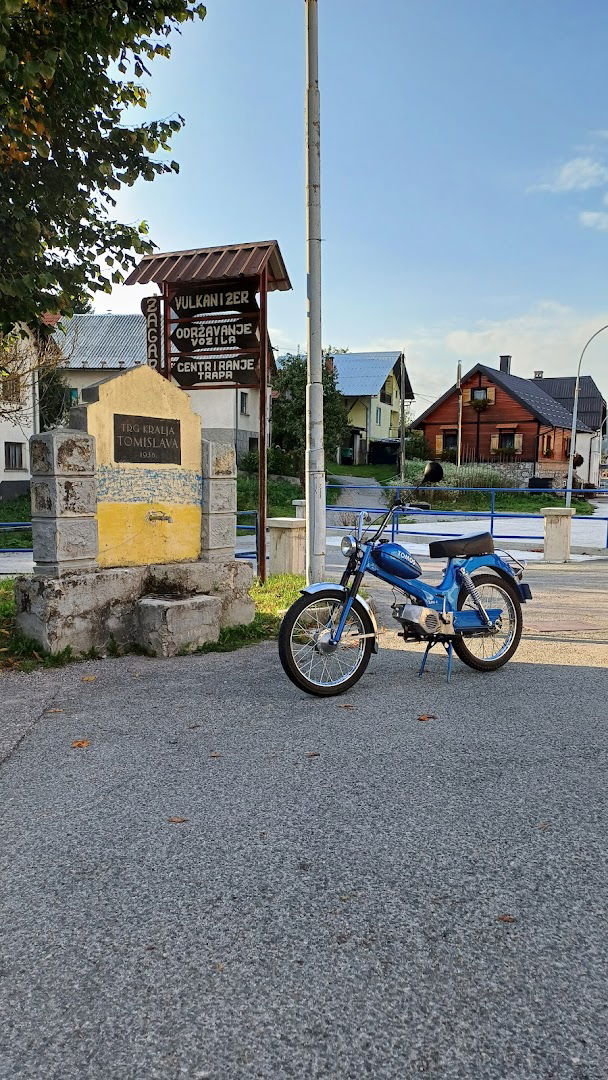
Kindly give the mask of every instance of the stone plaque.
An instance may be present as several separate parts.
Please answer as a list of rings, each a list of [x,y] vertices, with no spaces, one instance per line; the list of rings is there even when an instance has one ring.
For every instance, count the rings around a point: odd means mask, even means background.
[[[175,419],[119,414],[114,414],[114,461],[141,464],[181,464],[181,444],[180,421]]]

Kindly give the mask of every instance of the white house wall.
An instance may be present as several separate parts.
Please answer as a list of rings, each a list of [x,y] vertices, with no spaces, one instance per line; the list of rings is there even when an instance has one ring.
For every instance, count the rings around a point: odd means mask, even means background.
[[[33,415],[30,392],[25,403],[23,410],[16,414],[15,420],[5,419],[0,419],[0,498],[8,498],[26,491],[28,486],[30,477],[29,446],[29,439],[34,432]],[[21,447],[23,466],[20,470],[6,470],[5,465],[6,456],[5,449],[7,443],[18,443]]]

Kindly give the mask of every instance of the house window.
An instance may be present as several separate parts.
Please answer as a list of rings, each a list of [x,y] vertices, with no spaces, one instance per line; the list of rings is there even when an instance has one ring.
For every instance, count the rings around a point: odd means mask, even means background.
[[[551,434],[545,434],[542,439],[542,453],[544,457],[551,457],[553,454],[553,438]]]
[[[13,404],[21,404],[21,381],[18,375],[3,375],[0,382],[2,401]]]
[[[69,388],[69,399],[70,407],[77,406],[79,401],[78,390],[77,388]]]
[[[501,431],[499,434],[498,448],[502,450],[515,450],[515,433],[511,431]]]
[[[473,401],[480,401],[484,402],[488,400],[488,394],[486,386],[481,388],[474,388],[471,393],[471,397]]]
[[[259,442],[258,438],[254,437],[249,437],[249,443],[248,448],[250,453],[253,452],[258,452]]]
[[[240,414],[245,416],[249,415],[248,400],[248,392],[240,392]]]
[[[443,431],[442,447],[443,451],[457,450],[457,431]]]
[[[376,407],[376,425],[380,427],[382,420],[382,412],[380,407]]]
[[[567,436],[564,439],[564,458],[569,459],[571,451],[572,441],[571,437]]]
[[[21,470],[24,468],[23,459],[23,448],[24,444],[19,443],[5,442],[5,471]]]

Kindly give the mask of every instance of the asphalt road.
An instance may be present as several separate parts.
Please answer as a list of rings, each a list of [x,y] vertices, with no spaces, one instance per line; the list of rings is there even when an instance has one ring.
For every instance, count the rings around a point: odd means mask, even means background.
[[[537,599],[527,612],[528,633],[512,663],[495,675],[479,675],[456,662],[452,685],[445,683],[445,661],[437,656],[422,679],[415,677],[420,654],[387,631],[363,681],[343,698],[326,701],[307,698],[285,681],[272,643],[230,654],[157,661],[131,657],[1,678],[4,749],[2,811],[0,1076],[12,1080],[339,1077],[543,1080],[604,1080],[608,1075],[606,772],[608,708],[608,577],[606,566],[529,573]]]

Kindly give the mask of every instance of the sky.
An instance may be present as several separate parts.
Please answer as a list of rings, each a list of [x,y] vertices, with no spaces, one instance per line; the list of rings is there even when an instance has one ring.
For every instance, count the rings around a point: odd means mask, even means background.
[[[454,381],[458,360],[465,371],[480,361],[497,367],[499,354],[512,354],[512,373],[522,376],[574,374],[584,343],[608,318],[608,180],[608,10],[602,0],[378,0],[319,0],[319,30],[322,156],[323,342],[352,351],[404,348],[419,412]],[[290,293],[274,293],[270,300],[271,339],[280,351],[306,348],[306,273],[303,106],[304,100],[304,5],[302,0],[207,0],[207,18],[174,36],[172,58],[155,60],[150,80],[149,118],[181,113],[188,123],[172,144],[181,172],[121,192],[116,213],[124,222],[145,219],[160,250],[277,239],[294,288]],[[608,330],[588,348],[583,365],[608,398]],[[120,287],[96,300],[96,311],[135,312],[148,288]]]

